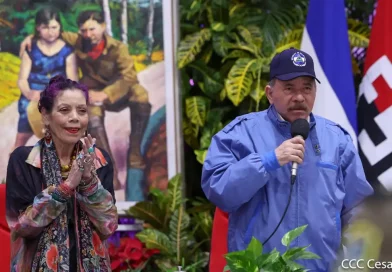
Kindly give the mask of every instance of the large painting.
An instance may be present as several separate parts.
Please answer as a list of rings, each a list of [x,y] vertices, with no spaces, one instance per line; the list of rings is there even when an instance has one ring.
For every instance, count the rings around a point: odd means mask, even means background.
[[[97,145],[108,151],[115,163],[114,182],[117,201],[139,201],[145,199],[150,187],[166,189],[168,178],[167,147],[166,140],[166,105],[164,44],[162,6],[162,0],[0,0],[0,125],[1,129],[0,154],[0,182],[6,182],[6,172],[9,155],[16,147],[24,145],[34,145],[42,135],[42,124],[37,107],[37,101],[49,78],[58,74],[64,74],[69,78],[79,81],[87,85],[90,91],[90,118],[89,131],[97,140]]]

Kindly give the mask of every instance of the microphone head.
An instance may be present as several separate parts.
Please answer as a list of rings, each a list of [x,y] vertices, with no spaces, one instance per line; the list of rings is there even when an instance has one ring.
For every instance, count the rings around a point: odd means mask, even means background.
[[[304,138],[302,139],[307,139],[309,132],[309,124],[307,120],[305,119],[296,119],[291,125],[291,133],[292,137],[298,136],[302,136]]]

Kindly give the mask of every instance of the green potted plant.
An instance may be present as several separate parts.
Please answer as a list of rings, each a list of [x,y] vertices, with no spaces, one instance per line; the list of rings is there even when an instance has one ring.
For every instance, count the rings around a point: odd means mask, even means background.
[[[203,199],[199,199],[189,200],[183,197],[182,188],[181,175],[178,174],[169,180],[167,192],[156,189],[150,189],[151,200],[139,202],[126,212],[133,217],[144,221],[144,229],[135,236],[149,249],[154,249],[159,250],[159,254],[154,255],[154,262],[161,271],[176,271],[178,266],[182,266],[182,270],[195,272],[204,270],[208,263],[212,225],[212,218],[213,206]]]
[[[307,271],[303,266],[295,262],[296,260],[305,259],[321,259],[318,255],[306,250],[310,245],[302,247],[290,247],[292,241],[300,235],[306,229],[307,225],[304,225],[288,232],[284,235],[281,241],[284,246],[286,246],[286,251],[282,254],[275,249],[270,252],[263,252],[263,248],[262,243],[253,237],[247,248],[244,250],[232,252],[225,255],[225,258],[227,262],[224,272],[230,271],[231,272],[257,272],[266,271],[264,272],[273,271]]]

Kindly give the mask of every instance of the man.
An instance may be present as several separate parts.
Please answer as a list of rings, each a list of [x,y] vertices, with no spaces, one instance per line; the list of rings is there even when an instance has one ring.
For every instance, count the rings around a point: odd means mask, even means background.
[[[297,175],[293,190],[291,202],[284,220],[276,232],[264,246],[263,252],[269,252],[275,248],[282,253],[287,249],[280,243],[284,234],[293,229],[303,225],[308,225],[303,234],[292,242],[293,247],[312,245],[307,250],[319,255],[322,259],[314,260],[302,260],[297,262],[311,270],[326,271],[331,268],[341,243],[342,230],[348,223],[355,213],[355,207],[374,191],[366,180],[359,156],[348,133],[337,124],[311,113],[316,95],[316,77],[312,58],[305,52],[291,48],[276,55],[270,65],[270,82],[264,90],[271,105],[268,110],[247,114],[236,118],[213,137],[203,168],[202,177],[202,187],[207,198],[224,212],[229,214],[227,245],[229,252],[245,249],[253,236],[262,243],[271,235],[281,219],[288,201],[290,191],[291,161],[299,164]],[[304,140],[299,137],[291,137],[291,123],[300,118],[308,120],[310,129],[308,137]]]
[[[88,86],[90,98],[90,120],[89,131],[97,140],[97,145],[108,151],[113,159],[104,124],[105,110],[112,111],[120,111],[127,107],[130,108],[131,131],[128,156],[128,171],[126,195],[127,200],[140,201],[144,199],[143,193],[144,189],[140,182],[142,174],[146,166],[140,149],[143,136],[150,116],[151,108],[147,91],[139,84],[132,57],[130,56],[126,45],[106,34],[106,26],[103,13],[96,11],[82,11],[79,16],[77,22],[79,29],[79,34],[68,32],[62,32],[63,40],[74,47],[80,69],[83,75],[80,82]],[[115,188],[120,189],[117,168],[114,164],[115,169],[114,180]],[[31,35],[21,45],[23,52],[26,47],[30,48]]]

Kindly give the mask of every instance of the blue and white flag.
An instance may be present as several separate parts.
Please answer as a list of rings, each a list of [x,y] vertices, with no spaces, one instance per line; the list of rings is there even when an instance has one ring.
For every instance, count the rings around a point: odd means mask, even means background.
[[[316,75],[321,83],[317,85],[317,93],[313,113],[321,116],[337,123],[350,133],[356,148],[357,146],[357,128],[356,105],[355,90],[352,69],[348,31],[344,0],[310,0],[305,29],[304,30],[301,49],[311,55],[314,61]]]

